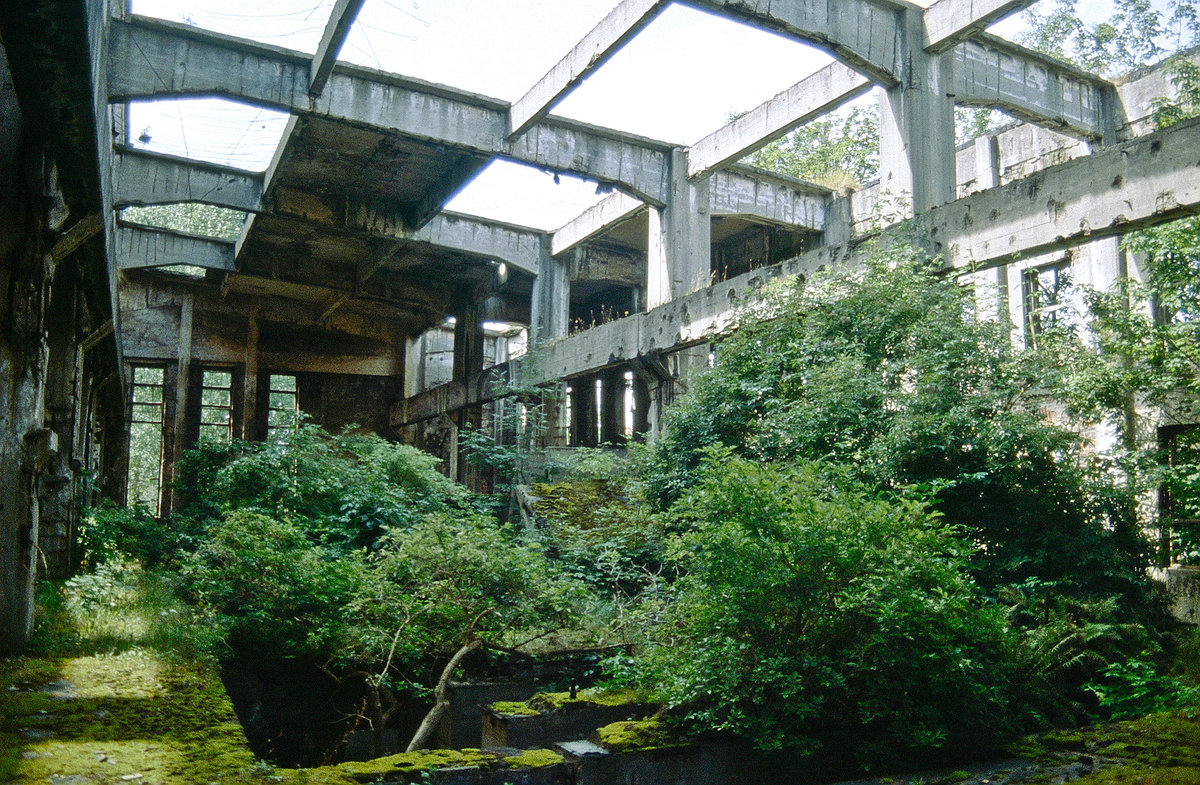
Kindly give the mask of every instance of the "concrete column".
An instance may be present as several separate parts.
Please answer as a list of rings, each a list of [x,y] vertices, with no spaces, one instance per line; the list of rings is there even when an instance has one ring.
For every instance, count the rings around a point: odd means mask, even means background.
[[[601,424],[600,442],[622,446],[627,441],[624,430],[625,400],[625,389],[624,366],[619,366],[606,370],[601,376],[602,387],[600,420]]]
[[[569,272],[570,265],[568,258],[556,259],[550,255],[550,236],[543,236],[539,256],[539,272],[534,281],[531,306],[530,345],[534,346],[566,336],[568,332],[570,291]],[[580,253],[580,249],[571,249],[568,254]]]
[[[177,349],[177,372],[175,390],[175,408],[173,424],[170,476],[174,477],[174,468],[189,446],[187,436],[187,418],[189,403],[190,368],[192,353],[194,310],[194,298],[189,294],[185,294],[181,300],[178,332],[179,342]],[[171,511],[175,510],[178,501],[174,490],[160,489],[160,496],[167,496],[168,501],[164,506]],[[163,476],[167,476],[168,472],[164,471]]]
[[[975,184],[975,191],[985,190],[1000,185],[1000,157],[997,137],[993,133],[974,139],[974,148],[976,169]]]
[[[480,315],[480,300],[473,287],[464,287],[456,292],[453,304],[453,314],[455,318],[453,368],[453,381],[464,381],[483,370],[484,336]]]
[[[651,404],[651,388],[642,374],[635,373],[633,380],[633,429],[634,439],[638,441],[645,441],[651,430],[650,410]]]
[[[647,310],[709,285],[711,272],[711,229],[709,183],[707,178],[691,183],[687,177],[687,159],[685,150],[676,149],[671,152],[670,170],[671,184],[666,205],[662,209],[650,208],[649,225],[646,296]]]
[[[248,318],[244,359],[244,370],[242,404],[242,438],[246,440],[254,439],[257,435],[257,391],[258,369],[258,346],[259,330],[257,318],[252,313]]]
[[[571,432],[570,441],[572,446],[595,447],[598,443],[598,436],[596,424],[597,416],[595,386],[595,376],[577,377],[571,380]]]
[[[902,214],[918,213],[953,200],[955,195],[955,136],[952,91],[952,56],[930,55],[923,50],[923,9],[915,8],[898,14],[898,34],[904,59],[902,72],[905,76],[899,85],[880,92],[880,189],[908,207]]]
[[[455,319],[453,366],[453,381],[466,382],[483,371],[484,339],[480,310],[481,299],[474,287],[462,287],[455,294],[453,308]],[[449,455],[450,476],[471,487],[476,487],[480,478],[475,466],[469,466],[461,457],[457,438],[462,429],[477,429],[482,421],[482,410],[480,406],[462,408],[454,417],[448,449]]]

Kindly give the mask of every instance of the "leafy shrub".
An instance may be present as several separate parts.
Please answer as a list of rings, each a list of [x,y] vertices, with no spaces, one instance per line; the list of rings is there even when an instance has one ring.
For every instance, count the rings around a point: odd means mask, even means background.
[[[194,549],[204,540],[206,529],[227,511],[252,510],[271,517],[299,522],[309,538],[340,550],[372,545],[389,530],[410,527],[426,513],[470,509],[470,493],[435,470],[437,459],[410,446],[390,443],[377,436],[346,433],[334,436],[311,424],[303,424],[280,441],[204,446],[188,453],[180,469],[180,488],[187,503],[176,517],[184,550]]]
[[[181,595],[209,617],[230,651],[249,657],[273,658],[324,655],[318,642],[324,631],[344,618],[344,609],[357,593],[362,581],[362,561],[354,554],[336,552],[312,542],[303,527],[255,512],[243,510],[232,512],[209,529],[201,546],[183,559],[179,572]]]
[[[1200,702],[1200,687],[1187,687],[1169,676],[1160,675],[1151,663],[1135,659],[1110,664],[1099,680],[1088,685],[1088,689],[1095,693],[1101,706],[1113,720],[1136,719],[1151,713],[1188,705],[1193,707]]]
[[[633,666],[637,680],[668,703],[694,727],[734,731],[764,748],[785,748],[861,764],[914,762],[986,747],[1029,720],[1018,704],[1018,678],[1010,655],[1013,645],[1000,608],[987,604],[966,571],[971,548],[919,500],[878,496],[852,480],[830,474],[814,463],[762,465],[714,448],[707,451],[695,484],[670,513],[685,532],[674,539],[669,552],[684,575],[673,585],[664,625],[649,632],[653,640]]]
[[[149,564],[157,563],[176,546],[173,529],[153,517],[149,510],[142,506],[125,507],[102,497],[97,504],[83,509],[78,534],[78,541],[82,566],[94,569],[104,564],[130,558]]]
[[[972,560],[977,577],[990,590],[1031,579],[1054,583],[1059,591],[1090,600],[1122,595],[1128,608],[1141,602],[1145,585],[1143,543],[1131,535],[1129,499],[1103,471],[1090,471],[1079,455],[1077,435],[1044,421],[1037,380],[1009,356],[1007,333],[974,317],[969,293],[916,252],[899,245],[876,252],[865,270],[775,291],[760,309],[743,314],[738,330],[716,347],[716,364],[673,409],[664,434],[651,448],[646,479],[650,498],[665,509],[697,482],[705,447],[722,444],[755,461],[821,460],[847,468],[869,485],[895,490],[915,485],[933,489],[933,508],[983,546]]]

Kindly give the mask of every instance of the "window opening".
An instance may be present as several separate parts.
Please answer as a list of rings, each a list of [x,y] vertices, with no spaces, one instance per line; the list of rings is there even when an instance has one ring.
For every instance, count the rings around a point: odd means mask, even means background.
[[[203,370],[201,382],[201,400],[199,438],[200,443],[228,443],[232,440],[233,412],[232,383],[233,375],[228,371]]]
[[[1069,263],[1065,262],[1026,270],[1023,278],[1026,319],[1026,338],[1030,346],[1034,344],[1038,335],[1051,328],[1069,326],[1069,306],[1067,296],[1070,286]]]
[[[128,504],[145,506],[157,516],[160,512],[160,496],[162,483],[163,453],[163,434],[165,418],[164,384],[166,376],[162,367],[134,366],[132,370],[131,411],[126,497]]]
[[[267,441],[278,443],[289,432],[295,429],[299,414],[297,378],[293,375],[270,374],[269,379],[267,433]]]

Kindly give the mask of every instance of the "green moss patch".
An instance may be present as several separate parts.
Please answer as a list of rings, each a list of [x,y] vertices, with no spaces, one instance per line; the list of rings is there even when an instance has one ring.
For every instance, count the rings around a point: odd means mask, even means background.
[[[416,782],[429,773],[440,769],[473,767],[488,770],[493,769],[534,768],[563,763],[562,755],[550,750],[530,750],[505,757],[499,754],[472,749],[458,750],[428,750],[398,754],[364,762],[349,762],[319,769],[301,770],[286,778],[292,782],[332,783],[341,781],[370,782],[383,778],[393,781]]]
[[[115,781],[174,783],[240,782],[252,780],[254,760],[216,674],[203,668],[164,664],[151,653],[135,649],[114,655],[53,659],[0,660],[0,758],[0,783],[44,783],[55,777],[74,776],[102,782]]]
[[[1200,713],[1193,709],[1155,713],[1139,719],[1105,724],[1066,731],[1057,731],[1026,738],[1012,750],[1044,767],[1063,766],[1078,760],[1100,760],[1106,762],[1103,768],[1078,780],[1079,785],[1175,785],[1179,783],[1200,783]]]
[[[539,710],[530,706],[528,702],[522,701],[498,701],[489,705],[490,709],[498,714],[509,716],[536,716],[542,713]]]
[[[564,757],[559,753],[546,749],[524,751],[516,755],[511,755],[505,758],[505,762],[509,768],[525,767],[530,768],[538,768],[564,763]]]
[[[509,716],[535,716],[548,712],[558,711],[568,707],[577,707],[589,705],[600,706],[636,706],[646,703],[643,696],[636,691],[627,689],[617,690],[584,689],[578,691],[573,699],[569,692],[538,692],[526,701],[501,701],[490,704],[489,708],[499,714]]]
[[[676,746],[684,743],[666,722],[660,718],[655,717],[637,721],[616,722],[599,728],[596,732],[598,743],[613,752],[624,752],[655,749]]]

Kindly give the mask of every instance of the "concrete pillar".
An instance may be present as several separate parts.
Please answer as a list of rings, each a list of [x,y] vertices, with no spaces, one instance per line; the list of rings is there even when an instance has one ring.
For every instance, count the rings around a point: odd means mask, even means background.
[[[474,374],[481,372],[483,368],[484,344],[484,334],[480,314],[480,299],[473,287],[463,287],[456,292],[453,304],[453,315],[455,319],[453,365],[453,381],[466,381]]]
[[[256,315],[252,314],[248,317],[244,361],[244,370],[242,404],[242,438],[248,440],[256,438],[258,434],[257,427],[258,351],[259,326]]]
[[[709,286],[711,271],[711,229],[709,183],[707,178],[693,183],[687,179],[687,159],[685,150],[675,149],[671,154],[669,171],[671,183],[666,206],[649,210],[649,227],[646,296],[646,308],[650,309],[681,296]]]
[[[530,345],[534,346],[566,336],[568,332],[570,291],[569,272],[570,265],[568,258],[556,259],[550,255],[550,236],[543,236],[539,256],[539,272],[534,281],[531,306]],[[569,254],[580,253],[579,249],[572,249]]]
[[[898,14],[898,34],[904,59],[901,84],[880,92],[880,190],[899,202],[902,214],[918,213],[953,200],[955,195],[955,134],[952,89],[952,57],[931,55],[923,50],[923,9],[914,8]],[[884,205],[885,217],[890,207]]]
[[[627,441],[624,430],[625,408],[625,367],[620,366],[607,369],[601,374],[601,401],[600,422],[601,426],[600,441],[612,445],[623,445]]]
[[[453,381],[466,382],[483,371],[484,337],[480,311],[481,298],[474,287],[463,287],[456,291],[452,305],[455,318],[453,361]],[[454,417],[448,448],[449,456],[450,476],[471,487],[475,487],[480,478],[477,467],[470,466],[462,459],[458,444],[459,432],[465,429],[477,429],[482,423],[482,410],[480,406],[462,408]]]
[[[651,388],[643,374],[635,373],[633,380],[633,431],[634,439],[638,441],[645,441],[651,432],[650,408],[651,404]]]
[[[986,190],[1000,185],[1000,157],[997,137],[993,133],[974,139],[974,147],[976,171],[974,191]]]
[[[596,376],[586,376],[571,379],[571,433],[570,440],[572,446],[594,447],[598,444],[596,399],[595,386]]]
[[[177,348],[177,373],[175,382],[175,409],[172,430],[172,442],[170,476],[174,477],[174,468],[181,459],[188,448],[187,419],[189,404],[189,390],[191,366],[194,316],[194,299],[192,295],[185,294],[180,304],[179,325],[178,329],[179,341]],[[163,506],[167,509],[174,511],[179,501],[173,489],[160,489],[160,498],[166,496],[167,500]],[[169,472],[163,471],[163,477],[167,476]]]

